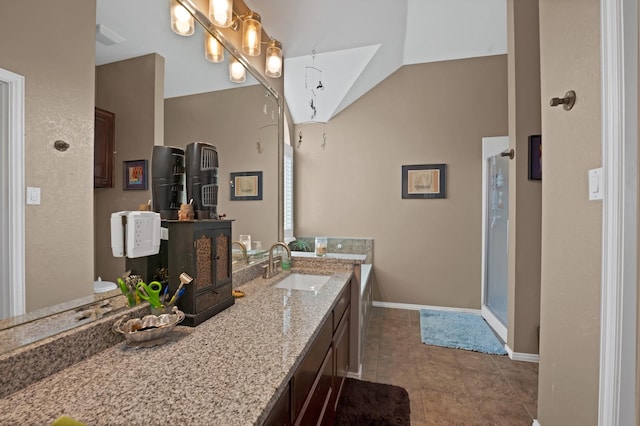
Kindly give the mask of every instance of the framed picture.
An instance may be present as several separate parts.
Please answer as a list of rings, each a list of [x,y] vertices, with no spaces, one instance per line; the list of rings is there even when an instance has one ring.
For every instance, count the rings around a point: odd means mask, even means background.
[[[528,142],[529,146],[528,155],[529,155],[528,172],[528,180],[542,180],[542,156],[541,135],[531,135]]]
[[[254,172],[243,172],[231,173],[230,187],[230,199],[233,201],[258,200],[262,200],[262,171],[256,171]]]
[[[124,177],[123,175],[124,189],[127,190],[148,190],[148,164],[147,160],[136,160],[134,161],[124,161],[123,163]]]
[[[402,166],[402,199],[421,199],[446,198],[446,164],[433,164],[429,165],[410,165]]]

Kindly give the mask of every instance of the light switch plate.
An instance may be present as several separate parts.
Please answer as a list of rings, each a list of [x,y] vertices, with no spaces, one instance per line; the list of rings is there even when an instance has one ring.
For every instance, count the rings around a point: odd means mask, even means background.
[[[603,182],[603,168],[598,168],[589,170],[588,174],[589,186],[589,200],[602,200],[604,191]]]
[[[26,202],[26,204],[31,205],[40,205],[41,203],[41,188],[37,187],[27,187]]]

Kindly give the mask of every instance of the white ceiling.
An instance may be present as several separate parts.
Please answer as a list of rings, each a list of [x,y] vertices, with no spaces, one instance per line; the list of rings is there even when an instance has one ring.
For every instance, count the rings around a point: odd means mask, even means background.
[[[321,0],[245,0],[248,6],[261,15],[264,28],[270,36],[282,42],[285,59],[285,95],[295,123],[312,121],[326,122],[403,65],[500,54],[506,53],[506,0]],[[96,64],[99,65],[155,52],[165,57],[165,98],[237,87],[234,83],[229,82],[227,65],[209,63],[203,56],[203,32],[199,29],[193,37],[176,36],[170,29],[168,10],[169,0],[97,0],[97,24],[105,25],[126,39],[123,43],[109,46],[96,42]],[[315,90],[316,115],[313,119],[310,101],[313,96],[312,89],[320,78],[325,90]],[[248,76],[246,84],[257,84],[256,80]],[[322,71],[315,71],[310,65]]]

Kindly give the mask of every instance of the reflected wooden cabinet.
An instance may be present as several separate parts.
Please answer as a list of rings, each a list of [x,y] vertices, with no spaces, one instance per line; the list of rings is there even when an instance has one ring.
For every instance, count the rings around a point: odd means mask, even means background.
[[[115,114],[105,110],[95,107],[94,138],[94,188],[109,188],[114,186],[114,177],[113,179],[114,165],[115,137]]]
[[[208,220],[186,221],[166,220],[165,225],[168,229],[168,255],[169,291],[173,294],[177,289],[180,282],[179,277],[182,272],[186,273],[193,278],[192,282],[185,286],[185,293],[179,301],[178,306],[185,314],[183,325],[195,326],[235,303],[232,293],[231,243],[231,220]]]

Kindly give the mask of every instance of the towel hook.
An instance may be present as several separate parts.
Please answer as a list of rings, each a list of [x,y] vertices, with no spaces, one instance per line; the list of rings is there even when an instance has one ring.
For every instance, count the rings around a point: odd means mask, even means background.
[[[569,90],[563,98],[554,97],[550,101],[550,106],[554,107],[559,105],[563,105],[563,108],[568,111],[572,109],[575,104],[576,98],[576,94],[574,90]]]
[[[514,149],[510,149],[510,150],[505,151],[500,154],[501,157],[508,157],[511,159],[513,159],[515,155],[515,153]]]

